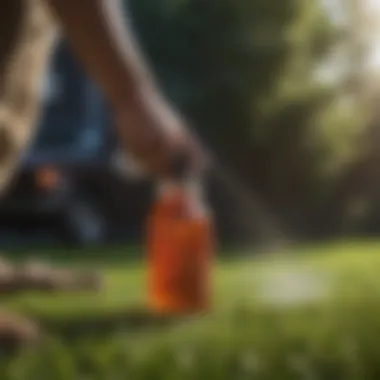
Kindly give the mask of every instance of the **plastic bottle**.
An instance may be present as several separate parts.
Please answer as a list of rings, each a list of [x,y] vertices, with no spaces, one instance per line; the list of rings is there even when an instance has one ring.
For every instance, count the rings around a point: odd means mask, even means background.
[[[205,312],[211,307],[211,272],[214,242],[212,219],[203,199],[200,184],[195,181],[187,182],[178,182],[166,183],[159,186],[156,199],[149,218],[147,235],[149,296],[149,305],[154,312],[162,314],[189,314]]]

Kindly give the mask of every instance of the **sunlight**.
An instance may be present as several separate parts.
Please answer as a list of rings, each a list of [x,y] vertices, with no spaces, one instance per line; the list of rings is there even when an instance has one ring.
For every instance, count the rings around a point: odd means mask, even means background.
[[[370,25],[371,42],[372,50],[370,54],[369,61],[369,70],[373,69],[378,70],[380,69],[380,2],[377,0],[368,0],[364,3],[366,6],[366,10],[368,15],[370,15],[369,25]]]
[[[380,35],[379,33],[379,38],[377,43],[376,46],[374,46],[373,50],[370,56],[369,63],[369,69],[372,70],[380,70]]]
[[[362,0],[361,5],[365,15],[364,32],[366,36],[365,39],[369,42],[370,50],[367,65],[367,69],[371,71],[380,71],[380,0]],[[350,17],[347,12],[345,0],[323,0],[324,5],[334,23],[338,25],[346,25]]]
[[[257,292],[258,300],[263,304],[279,307],[286,307],[309,303],[319,302],[327,299],[328,296],[332,295],[332,278],[325,273],[319,273],[308,268],[303,268],[299,266],[288,266],[278,267],[277,269],[273,268],[266,272],[258,281]]]

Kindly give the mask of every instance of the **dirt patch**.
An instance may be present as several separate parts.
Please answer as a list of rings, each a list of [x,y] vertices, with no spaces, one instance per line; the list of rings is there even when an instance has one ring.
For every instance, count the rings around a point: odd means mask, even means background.
[[[81,292],[85,291],[96,292],[100,291],[103,287],[103,279],[100,273],[90,270],[74,270],[57,268],[46,263],[37,261],[31,261],[17,265],[12,263],[4,258],[0,258],[0,295],[4,296],[16,293],[33,291],[44,292]]]
[[[73,270],[56,268],[45,263],[44,262],[28,262],[18,267],[15,272],[15,280],[19,285],[19,289],[26,291],[57,292],[82,292],[84,291],[97,292],[101,290],[103,286],[103,280],[101,274],[90,270]]]

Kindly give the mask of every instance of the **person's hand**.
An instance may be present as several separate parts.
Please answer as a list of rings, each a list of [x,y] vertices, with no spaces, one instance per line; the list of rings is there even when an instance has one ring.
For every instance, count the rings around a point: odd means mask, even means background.
[[[204,170],[207,166],[208,159],[205,151],[198,140],[187,127],[180,116],[176,115],[174,111],[163,101],[158,96],[150,94],[150,95],[136,100],[123,107],[119,107],[115,112],[115,117],[116,127],[123,146],[127,151],[131,153],[146,172],[154,176],[161,178],[169,178],[174,175],[173,170],[177,163],[176,160],[180,159],[185,161],[186,169],[192,174],[196,175]]]

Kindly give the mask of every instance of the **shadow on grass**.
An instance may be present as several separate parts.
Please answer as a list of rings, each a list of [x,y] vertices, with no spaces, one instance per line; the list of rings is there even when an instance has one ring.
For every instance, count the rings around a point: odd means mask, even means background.
[[[29,314],[29,317],[36,321],[41,327],[44,332],[50,335],[58,336],[65,340],[79,340],[87,337],[96,338],[104,337],[121,332],[127,332],[139,333],[169,328],[184,320],[189,318],[189,316],[173,315],[159,315],[142,308],[136,307],[102,314],[88,315],[84,315],[72,317],[59,317],[45,316]]]
[[[145,248],[143,244],[137,243],[132,245],[109,245],[86,248],[68,247],[57,247],[25,248],[26,247],[4,249],[3,253],[0,249],[0,255],[16,263],[35,258],[53,263],[73,265],[112,266],[122,263],[128,264],[141,263],[141,260],[145,258]],[[224,246],[219,248],[217,258],[226,263],[239,261],[240,259],[255,257],[260,255],[260,249],[256,248],[248,251],[237,247]]]

